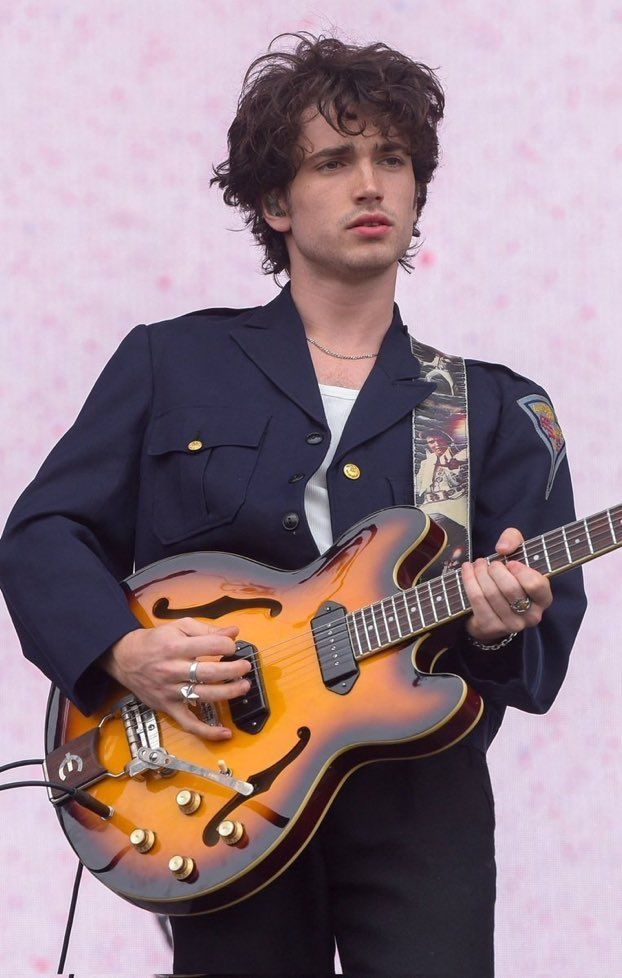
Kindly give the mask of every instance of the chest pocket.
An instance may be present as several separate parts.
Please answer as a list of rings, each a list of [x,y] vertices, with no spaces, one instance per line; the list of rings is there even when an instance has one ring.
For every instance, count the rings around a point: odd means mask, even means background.
[[[153,421],[147,444],[153,488],[153,528],[159,539],[166,545],[232,521],[246,498],[249,483],[257,461],[261,442],[269,421],[267,416],[240,415],[238,406],[225,407],[204,405],[172,409]]]

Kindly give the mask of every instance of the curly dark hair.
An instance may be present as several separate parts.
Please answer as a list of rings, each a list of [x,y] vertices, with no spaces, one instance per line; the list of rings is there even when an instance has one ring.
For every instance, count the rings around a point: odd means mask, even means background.
[[[257,242],[266,252],[261,266],[266,275],[289,271],[289,258],[283,234],[272,229],[262,215],[262,197],[271,192],[287,194],[287,187],[295,176],[305,154],[298,145],[303,111],[313,105],[337,132],[358,136],[369,121],[386,138],[393,127],[409,142],[417,190],[417,211],[419,217],[427,199],[427,187],[438,164],[439,146],[436,129],[443,116],[445,97],[440,83],[431,69],[378,42],[363,47],[347,44],[335,38],[300,32],[279,35],[270,42],[268,53],[257,58],[246,71],[234,121],[228,132],[228,158],[214,168],[210,186],[215,183],[223,190],[225,204],[239,208]],[[274,43],[285,36],[299,41],[293,51],[271,51]],[[365,118],[358,129],[347,129],[346,120],[356,119],[355,108],[364,106]],[[410,271],[416,246],[400,259],[400,265]]]

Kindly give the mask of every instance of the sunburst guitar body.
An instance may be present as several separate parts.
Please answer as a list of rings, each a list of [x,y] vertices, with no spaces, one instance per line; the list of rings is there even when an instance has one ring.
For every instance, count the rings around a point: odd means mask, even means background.
[[[448,581],[412,586],[445,545],[444,531],[414,507],[398,507],[376,513],[349,530],[327,553],[303,569],[287,572],[224,553],[198,552],[169,558],[144,568],[123,582],[133,614],[145,628],[190,616],[214,625],[238,625],[237,654],[251,659],[251,689],[246,696],[201,709],[203,722],[224,724],[234,732],[230,741],[212,742],[187,733],[166,715],[157,713],[118,685],[98,712],[87,717],[53,687],[46,722],[46,773],[56,786],[49,791],[68,841],[88,869],[113,891],[134,904],[158,913],[187,914],[213,911],[246,898],[284,871],[314,834],[337,791],[352,771],[365,762],[428,755],[454,745],[474,727],[482,712],[481,698],[458,676],[432,672],[458,618],[468,609],[462,592]]]

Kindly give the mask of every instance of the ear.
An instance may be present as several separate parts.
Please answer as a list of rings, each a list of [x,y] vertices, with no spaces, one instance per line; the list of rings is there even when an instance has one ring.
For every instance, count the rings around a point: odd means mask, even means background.
[[[289,231],[291,227],[291,222],[287,212],[284,196],[277,191],[273,191],[263,196],[262,202],[262,209],[264,218],[269,225],[273,230],[285,233]]]

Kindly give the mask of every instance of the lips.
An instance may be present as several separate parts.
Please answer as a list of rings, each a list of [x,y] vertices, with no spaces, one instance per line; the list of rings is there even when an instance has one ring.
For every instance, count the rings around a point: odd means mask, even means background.
[[[349,225],[348,228],[365,227],[392,226],[392,222],[384,215],[380,213],[363,214]]]

